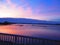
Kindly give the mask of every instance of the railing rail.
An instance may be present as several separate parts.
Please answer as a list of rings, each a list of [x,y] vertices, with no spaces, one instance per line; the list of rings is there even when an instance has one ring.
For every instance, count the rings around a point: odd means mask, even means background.
[[[26,45],[60,45],[60,40],[52,40],[40,38],[38,38],[26,36],[17,35],[11,34],[0,33],[0,40],[4,42],[7,41],[8,42],[12,42],[14,44],[20,44],[23,45],[21,44]]]

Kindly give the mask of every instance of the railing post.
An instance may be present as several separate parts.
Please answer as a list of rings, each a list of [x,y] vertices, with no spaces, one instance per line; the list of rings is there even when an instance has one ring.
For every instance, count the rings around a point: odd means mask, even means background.
[[[15,43],[17,43],[17,36],[15,36]]]

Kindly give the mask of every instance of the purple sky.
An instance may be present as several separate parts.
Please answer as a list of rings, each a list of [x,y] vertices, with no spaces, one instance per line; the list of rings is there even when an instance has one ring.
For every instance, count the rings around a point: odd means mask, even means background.
[[[19,18],[28,18],[42,20],[55,20],[53,19],[58,20],[60,19],[60,0],[0,0],[0,16],[1,18],[6,17]]]

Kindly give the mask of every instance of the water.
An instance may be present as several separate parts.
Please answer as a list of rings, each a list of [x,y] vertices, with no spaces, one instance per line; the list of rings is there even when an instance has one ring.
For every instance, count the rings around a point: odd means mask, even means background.
[[[4,33],[13,34],[20,35],[29,36],[42,38],[52,39],[56,40],[60,40],[60,25],[46,25],[34,24],[15,24],[11,25],[0,25],[0,33]]]

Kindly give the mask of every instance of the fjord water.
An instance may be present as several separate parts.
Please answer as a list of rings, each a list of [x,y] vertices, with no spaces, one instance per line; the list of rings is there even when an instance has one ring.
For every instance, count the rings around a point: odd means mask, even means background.
[[[5,33],[12,34],[21,35],[34,37],[43,38],[51,39],[56,40],[60,40],[60,25],[47,25],[35,24],[14,24],[10,25],[0,25],[0,33]]]

